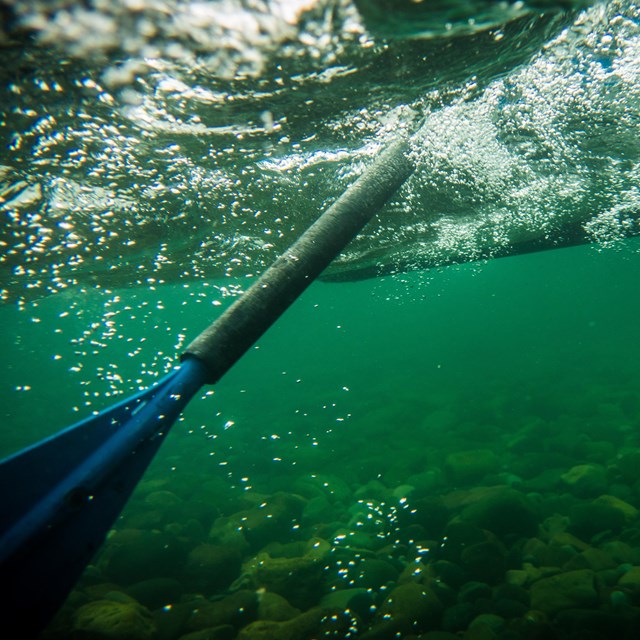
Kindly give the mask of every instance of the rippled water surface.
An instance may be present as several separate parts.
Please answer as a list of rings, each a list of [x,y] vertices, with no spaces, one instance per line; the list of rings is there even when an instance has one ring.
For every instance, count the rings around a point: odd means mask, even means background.
[[[438,13],[430,18],[440,30],[404,20],[418,31],[407,34],[379,20],[348,2],[319,2],[307,13],[304,2],[283,2],[279,13],[206,10],[206,3],[183,5],[172,21],[150,8],[131,24],[118,13],[118,3],[100,15],[104,39],[86,31],[91,15],[76,6],[41,27],[39,46],[9,41],[4,49],[1,137],[6,150],[0,170],[2,207],[5,217],[1,263],[4,299],[30,299],[72,287],[112,287],[224,277],[235,278],[260,272],[342,191],[385,144],[400,132],[412,134],[417,173],[327,274],[346,278],[370,276],[594,239],[605,243],[637,232],[638,8],[630,3],[597,3],[586,12],[526,10],[509,5],[485,24],[471,12],[461,26]],[[36,10],[26,24],[40,24]],[[68,20],[77,28],[62,29]]]
[[[139,532],[179,539],[186,558],[198,544],[227,544],[208,531],[217,521],[285,491],[313,501],[327,488],[328,509],[299,518],[289,532],[242,550],[243,571],[214,586],[181,574],[158,574],[155,560],[132,575],[114,569],[114,542],[85,578],[76,607],[99,596],[102,583],[124,591],[145,578],[174,577],[184,585],[183,604],[197,591],[213,602],[241,588],[272,589],[251,581],[253,558],[274,546],[325,538],[337,555],[364,499],[376,504],[370,535],[381,540],[353,553],[392,558],[399,575],[412,561],[415,529],[388,511],[393,499],[445,499],[451,523],[458,517],[458,491],[505,485],[526,496],[547,534],[550,518],[571,520],[570,488],[538,481],[583,464],[598,464],[610,474],[602,490],[640,508],[640,477],[624,475],[620,459],[640,451],[638,290],[640,217],[640,7],[632,2],[389,2],[374,0],[40,2],[15,0],[3,18],[0,79],[0,312],[2,352],[0,454],[10,453],[151,384],[174,367],[183,347],[228,306],[399,134],[409,137],[415,172],[345,251],[220,383],[196,396],[171,434],[117,530],[128,545]],[[468,482],[448,475],[447,455],[488,449],[496,453],[496,467]],[[599,549],[612,540],[640,548],[637,519],[622,531],[597,531],[586,541]],[[507,536],[509,569],[522,570],[524,540]],[[185,511],[156,510],[157,492],[173,493]],[[499,585],[503,577],[472,575],[474,581]],[[360,619],[360,631],[379,622],[373,613]],[[326,591],[353,587],[333,576]],[[615,566],[640,566],[640,557],[630,556]],[[252,639],[237,623],[232,638]],[[514,637],[532,637],[511,621]],[[445,612],[451,593],[438,592]],[[171,639],[202,629],[185,627]],[[626,604],[637,613],[637,593]],[[611,606],[603,586],[601,608]],[[588,503],[597,494],[571,497]],[[374,595],[383,604],[387,585]],[[424,540],[445,534],[427,530]]]

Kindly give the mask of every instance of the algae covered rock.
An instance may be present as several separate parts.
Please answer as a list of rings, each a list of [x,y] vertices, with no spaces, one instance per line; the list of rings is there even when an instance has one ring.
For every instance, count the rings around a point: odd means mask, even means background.
[[[634,603],[635,605],[640,604],[640,566],[633,566],[626,571],[620,578],[617,583],[619,587],[623,588],[629,595]]]
[[[285,598],[278,594],[267,591],[260,591],[258,594],[258,605],[257,616],[259,620],[284,621],[290,620],[300,615],[301,611],[290,604]]]
[[[476,449],[456,452],[447,455],[445,462],[445,470],[450,476],[454,483],[461,484],[469,483],[480,479],[488,474],[497,472],[500,466],[498,458],[494,452],[488,449]]]
[[[324,591],[325,585],[325,567],[327,555],[330,548],[327,542],[319,539],[311,539],[304,547],[303,555],[288,557],[274,557],[265,551],[261,552],[245,564],[243,570],[243,576],[248,586],[257,589],[263,589],[280,595],[297,608],[305,609],[318,602]]]
[[[73,617],[73,632],[80,637],[89,637],[93,640],[150,640],[156,634],[156,627],[148,610],[133,601],[122,602],[104,599],[106,600],[97,600],[84,605],[78,609]]]
[[[346,610],[348,609],[357,613],[363,617],[367,617],[374,603],[374,594],[371,589],[361,588],[348,588],[350,589],[335,590],[325,595],[321,600],[319,604],[320,608],[335,610]]]
[[[501,616],[494,614],[484,613],[475,617],[470,623],[468,627],[469,631],[465,635],[465,640],[490,640],[499,638],[501,633],[505,627],[505,620]]]
[[[305,506],[302,515],[302,524],[305,526],[312,525],[319,522],[330,522],[334,517],[335,509],[331,502],[323,495],[319,495],[310,499]]]
[[[465,549],[474,544],[487,541],[487,533],[479,527],[471,523],[462,521],[458,519],[453,519],[447,526],[444,533],[443,543],[439,551],[439,556],[443,559],[456,563],[459,563],[461,555]]]
[[[488,540],[483,542],[472,544],[463,550],[460,559],[460,564],[470,578],[474,580],[485,582],[489,584],[495,584],[503,580],[507,567],[507,550],[498,540]]]
[[[476,607],[472,604],[468,602],[460,602],[446,608],[442,616],[441,626],[445,631],[454,632],[460,632],[467,628],[469,624],[477,613]]]
[[[173,492],[166,490],[157,490],[146,495],[144,502],[147,505],[154,508],[159,508],[166,510],[177,507],[184,502]]]
[[[315,603],[323,593],[323,565],[312,558],[305,557],[289,558],[272,558],[265,554],[259,554],[256,559],[254,574],[255,581],[259,586],[276,593],[288,600],[295,606],[305,608]]]
[[[625,523],[629,524],[633,522],[637,519],[640,512],[637,508],[625,501],[615,496],[605,494],[600,496],[593,501],[595,504],[608,506],[621,512],[624,517]]]
[[[429,496],[427,497],[421,497],[405,499],[401,500],[396,510],[396,516],[399,527],[405,528],[415,525],[419,525],[422,529],[423,535],[430,538],[439,538],[442,534],[447,523],[450,517],[450,514],[442,499],[438,497]]]
[[[577,608],[587,608],[597,605],[598,597],[594,584],[595,572],[589,569],[570,571],[553,576],[540,579],[531,585],[531,608],[549,614],[553,614],[564,609]]]
[[[514,536],[529,537],[535,536],[538,530],[538,516],[533,505],[528,497],[516,490],[508,489],[490,494],[485,498],[466,507],[461,514],[461,519],[474,524],[483,529],[490,531],[500,538],[510,535]]]
[[[474,581],[469,581],[460,588],[457,595],[457,602],[468,602],[472,603],[479,599],[490,599],[492,595],[492,590],[490,586],[484,582]]]
[[[327,612],[322,609],[312,609],[290,620],[281,622],[265,620],[256,621],[241,629],[236,640],[308,640],[315,638],[334,637],[338,638],[347,637],[349,628],[354,624],[354,619],[347,615],[335,615],[327,616]]]
[[[581,556],[585,561],[587,566],[584,568],[590,568],[596,571],[604,571],[617,568],[618,564],[606,551],[594,547],[590,547],[581,552]]]
[[[610,531],[615,533],[619,533],[625,524],[625,515],[621,510],[605,503],[590,502],[576,505],[570,509],[570,520],[569,531],[581,539],[587,541],[597,534],[606,531]]]
[[[179,640],[233,640],[236,636],[236,631],[234,627],[230,625],[222,625],[220,626],[193,632],[180,636]]]
[[[631,449],[620,454],[616,462],[616,465],[625,481],[631,485],[640,480],[640,449]]]
[[[243,532],[238,526],[237,521],[229,517],[222,516],[216,519],[212,525],[209,532],[209,543],[221,545],[233,549],[242,555],[249,549],[249,544]]]
[[[353,493],[349,486],[341,477],[329,474],[313,474],[297,478],[293,485],[293,490],[303,496],[310,498],[321,496],[325,497],[329,502],[347,504],[352,501]]]
[[[619,540],[612,540],[601,545],[601,549],[605,552],[618,564],[640,565],[640,549],[637,548]]]
[[[376,621],[370,630],[364,634],[364,638],[375,638],[384,637],[390,634],[405,634],[430,630],[438,626],[443,609],[442,603],[431,588],[415,583],[407,583],[396,587],[382,604],[376,617]]]
[[[200,544],[189,552],[186,563],[185,572],[194,583],[201,589],[216,592],[229,586],[234,579],[238,577],[241,565],[241,556],[237,549],[221,545],[205,544]]]
[[[141,530],[124,529],[116,532],[110,537],[101,553],[97,562],[99,568],[106,577],[116,583],[126,585],[157,577],[179,577],[182,572],[187,551],[184,545],[174,537],[161,532]]]
[[[456,589],[460,587],[468,581],[468,577],[464,569],[454,562],[446,560],[437,560],[431,564],[431,569],[440,582],[441,582],[452,588]]]
[[[180,637],[189,631],[187,626],[190,618],[193,612],[193,601],[182,601],[171,605],[171,606],[155,609],[152,613],[158,632],[153,638],[153,640],[172,640]]]
[[[152,579],[141,581],[127,587],[126,593],[143,605],[151,610],[179,601],[184,591],[182,584],[177,580],[169,578],[152,578]]]
[[[587,498],[594,497],[605,492],[607,488],[607,477],[606,470],[602,465],[596,464],[581,464],[573,467],[561,476],[562,481],[573,494],[579,497]]]
[[[258,608],[258,597],[255,591],[247,590],[240,590],[221,599],[213,602],[204,599],[193,603],[193,610],[187,626],[189,630],[194,631],[226,625],[238,627],[248,624],[255,619]]]
[[[244,535],[247,542],[254,548],[260,548],[269,542],[288,538],[302,516],[306,500],[298,495],[281,492],[278,492],[260,502],[258,505],[246,510],[239,511],[229,518]]]
[[[396,581],[399,575],[398,570],[389,562],[381,558],[371,557],[364,557],[357,559],[351,559],[342,561],[339,567],[342,572],[336,584],[339,588],[344,585],[345,578],[349,587],[372,589],[377,591],[382,587]]]
[[[554,626],[561,637],[580,639],[604,639],[609,640],[634,637],[638,636],[634,623],[630,623],[628,617],[611,612],[594,609],[570,609],[558,613],[554,620]]]

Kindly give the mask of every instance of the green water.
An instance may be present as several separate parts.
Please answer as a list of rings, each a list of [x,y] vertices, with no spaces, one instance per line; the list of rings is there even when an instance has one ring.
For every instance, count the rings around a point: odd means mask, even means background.
[[[377,468],[366,460],[379,458],[400,439],[417,444],[395,466],[413,465],[420,450],[437,451],[441,443],[455,441],[457,425],[484,441],[487,437],[516,435],[532,418],[553,422],[573,433],[606,427],[607,407],[637,395],[638,314],[636,242],[607,250],[583,247],[359,282],[314,285],[204,399],[194,401],[162,452],[168,456],[183,446],[193,453],[203,448],[215,455],[202,461],[207,473],[225,474],[215,463],[230,462],[234,476],[258,474],[252,482],[269,482],[269,474],[291,473],[293,463],[317,470],[329,466],[339,473],[356,446],[369,474],[389,474],[388,461]],[[153,382],[155,376],[174,363],[178,334],[191,338],[225,307],[211,305],[211,287],[162,286],[153,291],[118,290],[108,294],[86,293],[79,302],[62,295],[44,299],[21,310],[2,307],[3,349],[7,364],[1,392],[4,420],[2,448],[6,454]],[[635,415],[620,414],[616,429],[633,428]],[[101,316],[107,308],[116,327],[107,328]]]
[[[640,171],[640,8],[634,2],[411,2],[307,0],[206,3],[95,2],[55,9],[37,0],[11,4],[0,37],[5,63],[0,71],[0,353],[1,458],[149,387],[178,365],[180,352],[333,202],[398,135],[408,136],[414,173],[330,267],[217,384],[200,390],[178,420],[103,545],[43,638],[47,640],[310,640],[325,638],[376,640],[633,640],[640,630],[640,296]]]
[[[206,528],[256,500],[303,491],[310,478],[318,478],[326,489],[331,511],[315,518],[308,515],[264,543],[288,545],[307,539],[312,532],[321,537],[340,536],[352,514],[364,514],[353,535],[375,535],[382,556],[411,552],[396,498],[409,492],[409,505],[420,509],[423,502],[500,484],[524,492],[545,470],[558,474],[579,463],[614,464],[618,454],[637,451],[640,396],[637,276],[640,260],[635,240],[612,249],[573,248],[359,282],[314,284],[221,382],[194,399],[165,442],[115,528],[116,534],[95,561],[113,588],[140,598],[150,610],[157,606],[135,586],[183,573],[186,551],[176,552],[169,531],[184,542],[187,527],[204,527],[191,544],[206,543]],[[146,291],[138,289],[86,294],[78,301],[60,294],[28,305],[22,310],[2,307],[3,349],[7,365],[1,388],[3,412],[2,448],[5,453],[29,443],[152,382],[157,373],[173,365],[178,335],[193,336],[224,307],[211,305],[213,287],[173,285]],[[335,559],[326,561],[325,578],[337,591],[366,585],[361,562],[372,553],[334,538],[335,557],[352,557],[346,573]],[[490,449],[498,456],[495,471],[473,482],[449,477],[443,460],[458,452]],[[573,503],[558,485],[557,493],[527,493],[547,518],[567,516]],[[216,601],[230,591],[223,577],[194,581],[192,568],[184,584]],[[170,634],[168,606],[177,607],[172,595],[163,593],[165,608],[154,613],[155,628]],[[100,579],[94,567],[78,586],[100,602]],[[338,637],[358,637],[377,619],[349,618],[354,631],[339,630]],[[609,489],[632,503],[637,501],[637,481]],[[127,539],[133,535],[151,535],[143,550],[127,551]],[[66,613],[44,637],[67,637]],[[170,495],[183,507],[177,522],[173,503],[151,511],[154,501],[166,501]],[[414,628],[464,628],[444,619]],[[325,628],[295,638],[336,637]],[[303,612],[306,600],[280,589]],[[380,602],[392,584],[369,592]],[[184,631],[207,625],[196,617]],[[474,576],[476,581],[494,583],[487,573]],[[155,550],[153,539],[163,540],[163,549]],[[304,579],[297,578],[297,590],[304,592]],[[418,566],[429,567],[429,554]],[[74,596],[81,605],[88,596]],[[617,537],[603,534],[605,543]]]

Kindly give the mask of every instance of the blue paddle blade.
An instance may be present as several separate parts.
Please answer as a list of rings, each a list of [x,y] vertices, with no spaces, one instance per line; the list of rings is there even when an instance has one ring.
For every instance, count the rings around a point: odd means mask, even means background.
[[[0,504],[0,617],[13,622],[12,628],[19,629],[22,637],[33,638],[46,626],[75,584],[86,566],[103,541],[172,425],[188,402],[203,384],[206,377],[206,368],[196,359],[189,359],[154,386],[118,404],[0,462],[0,486],[4,489]]]

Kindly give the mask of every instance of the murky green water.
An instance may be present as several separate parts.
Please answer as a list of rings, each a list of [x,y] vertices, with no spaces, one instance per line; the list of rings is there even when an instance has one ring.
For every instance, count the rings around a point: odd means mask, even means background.
[[[222,461],[227,459],[226,447],[246,442],[253,458],[243,472],[243,460],[237,472],[249,474],[259,442],[275,431],[281,438],[264,446],[290,463],[296,462],[296,444],[305,449],[317,438],[319,448],[311,453],[320,466],[331,463],[330,451],[343,439],[372,432],[369,416],[389,416],[390,425],[376,417],[372,447],[384,451],[386,435],[404,433],[431,448],[447,433],[431,433],[426,417],[438,408],[453,412],[449,420],[469,420],[477,412],[478,437],[482,439],[483,419],[506,433],[517,430],[535,408],[545,414],[544,403],[567,405],[555,411],[570,412],[577,404],[597,402],[598,388],[633,394],[637,379],[637,241],[611,250],[581,247],[457,267],[349,283],[315,284],[202,402],[193,401],[186,424],[176,431],[197,431],[187,442],[214,435],[217,442],[209,447]],[[6,428],[3,432],[4,451],[26,444],[149,384],[171,363],[181,336],[193,337],[225,307],[211,305],[212,287],[201,285],[159,286],[155,291],[120,290],[107,294],[87,294],[78,301],[63,295],[42,299],[21,312],[10,306],[2,307],[3,325],[13,329],[2,336],[8,364],[3,389]],[[496,414],[488,417],[495,401]]]
[[[111,536],[45,637],[95,639],[197,639],[426,638],[435,631],[477,638],[633,638],[640,624],[640,428],[639,226],[640,9],[631,2],[595,3],[580,14],[578,5],[450,3],[417,17],[408,4],[384,21],[369,3],[317,2],[312,13],[299,13],[302,3],[246,4],[246,12],[178,3],[173,23],[152,3],[144,7],[145,29],[125,21],[116,46],[105,23],[93,44],[81,29],[55,54],[24,41],[8,43],[2,89],[0,208],[5,221],[0,255],[2,350],[0,455],[9,454],[148,386],[175,366],[177,355],[346,187],[397,132],[411,133],[416,172],[356,241],[219,383],[196,396],[167,439]],[[126,2],[101,14],[118,22]],[[60,35],[51,21],[43,37]],[[254,33],[248,15],[263,21]],[[125,40],[137,28],[142,40]],[[23,9],[37,16],[38,2]]]

